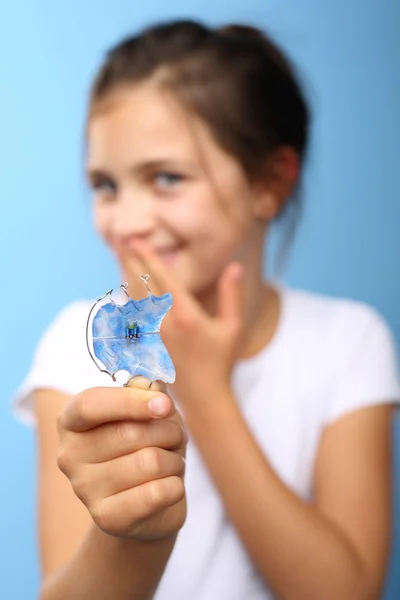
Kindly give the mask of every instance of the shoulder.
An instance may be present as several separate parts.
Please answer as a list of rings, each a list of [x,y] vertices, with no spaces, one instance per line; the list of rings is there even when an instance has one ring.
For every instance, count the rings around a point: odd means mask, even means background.
[[[107,376],[100,372],[91,359],[87,349],[86,336],[86,325],[93,302],[81,300],[69,304],[59,311],[44,331],[37,345],[27,374],[15,394],[13,400],[14,412],[18,418],[27,423],[31,424],[35,422],[35,417],[33,403],[33,392],[39,389],[51,389],[61,391],[68,394],[75,394],[82,390],[95,385],[107,385]]]
[[[349,299],[329,297],[298,290],[286,290],[288,333],[287,340],[292,359],[296,362],[296,368],[324,398],[323,404],[326,411],[325,420],[329,422],[349,411],[368,405],[399,400],[400,394],[397,351],[394,336],[386,320],[378,310],[366,303]]]
[[[71,358],[71,356],[81,356],[87,353],[86,336],[86,330],[89,313],[94,302],[83,300],[77,300],[68,304],[57,313],[44,330],[37,344],[34,356],[35,363],[45,360],[47,364],[51,364],[57,357],[64,359]]]
[[[384,336],[388,342],[393,343],[393,336],[387,322],[378,310],[366,303],[345,298],[326,296],[306,291],[288,288],[284,292],[284,300],[287,310],[287,315],[291,330],[293,334],[318,345],[327,344],[332,348],[345,342],[347,348],[365,336],[374,337]]]
[[[90,310],[94,303],[88,300],[78,300],[70,303],[61,309],[49,323],[42,333],[37,346],[35,355],[57,351],[62,354],[68,353],[72,350],[77,351],[78,349],[86,347],[86,328]]]
[[[68,304],[58,312],[54,318],[47,327],[44,332],[44,336],[48,336],[55,332],[61,332],[68,336],[72,336],[77,331],[82,330],[82,326],[86,327],[87,322],[90,310],[94,303],[88,300],[78,300]]]
[[[87,347],[87,337],[86,332],[90,311],[95,301],[85,300],[78,300],[68,304],[59,311],[43,332],[36,349],[34,360],[35,364],[57,365],[61,368],[77,369],[77,365],[81,365],[81,369],[88,367],[92,362]]]

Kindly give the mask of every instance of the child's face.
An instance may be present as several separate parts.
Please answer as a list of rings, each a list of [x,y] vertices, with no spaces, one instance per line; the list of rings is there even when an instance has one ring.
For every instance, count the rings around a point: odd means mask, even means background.
[[[187,114],[170,95],[149,83],[119,92],[91,117],[88,129],[88,171],[94,195],[94,215],[96,227],[121,262],[133,252],[134,241],[145,240],[170,267],[181,282],[191,293],[200,293],[213,285],[228,262],[233,259],[247,260],[255,250],[256,238],[260,238],[259,226],[253,216],[253,191],[238,162],[219,147],[201,121]]]

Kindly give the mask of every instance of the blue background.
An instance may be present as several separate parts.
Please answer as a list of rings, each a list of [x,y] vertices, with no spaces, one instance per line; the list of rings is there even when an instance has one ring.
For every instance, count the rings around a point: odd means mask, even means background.
[[[28,368],[33,349],[44,327],[64,304],[79,297],[97,297],[118,282],[116,268],[91,229],[90,205],[83,178],[85,100],[89,83],[107,47],[121,36],[151,21],[171,17],[202,17],[213,23],[236,20],[256,23],[268,29],[300,65],[315,114],[314,140],[306,180],[306,208],[286,272],[286,280],[295,285],[321,292],[351,297],[371,303],[383,313],[400,341],[400,278],[398,274],[400,207],[398,190],[400,122],[400,3],[396,0],[245,0],[169,0],[148,0],[144,2],[97,0],[76,1],[16,0],[0,6],[0,70],[2,89],[0,96],[1,133],[0,142],[1,195],[0,246],[2,341],[0,348],[3,388],[0,410],[0,533],[0,597],[27,600],[35,598],[39,581],[35,537],[35,442],[33,433],[15,421],[10,410],[11,396]],[[400,573],[391,569],[386,599],[400,598]],[[398,540],[396,561],[399,565],[400,549]]]

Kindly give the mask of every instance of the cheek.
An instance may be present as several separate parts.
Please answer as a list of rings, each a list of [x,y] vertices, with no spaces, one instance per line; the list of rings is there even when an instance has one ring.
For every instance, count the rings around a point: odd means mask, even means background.
[[[228,210],[224,212],[216,200],[208,201],[199,199],[199,201],[192,201],[184,206],[179,203],[171,204],[169,208],[161,217],[167,228],[174,233],[175,237],[187,244],[192,258],[196,259],[196,263],[206,266],[223,265],[236,256],[246,236],[250,222],[246,214],[233,214]]]
[[[111,240],[110,231],[111,215],[105,208],[100,205],[95,203],[93,206],[92,217],[93,224],[96,231],[108,244]]]
[[[191,242],[206,240],[206,241],[222,239],[221,235],[226,238],[234,238],[240,236],[240,232],[246,225],[248,218],[243,202],[238,202],[238,199],[218,199],[204,186],[184,197],[177,198],[159,207],[159,214],[160,220],[169,229],[174,231],[184,240]]]
[[[112,208],[101,206],[95,204],[93,207],[92,220],[94,228],[98,235],[105,243],[116,257],[118,257],[121,251],[121,247],[119,241],[112,233],[112,229],[113,213]]]

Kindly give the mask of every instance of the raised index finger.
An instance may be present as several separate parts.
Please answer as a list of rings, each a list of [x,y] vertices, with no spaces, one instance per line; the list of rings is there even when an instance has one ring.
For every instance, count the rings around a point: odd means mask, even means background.
[[[152,248],[145,241],[135,241],[134,250],[151,278],[149,284],[151,289],[155,288],[156,294],[162,294],[170,291],[174,300],[175,307],[179,306],[179,310],[188,310],[195,311],[199,308],[190,295],[186,291],[176,278],[173,273]],[[128,261],[125,265],[128,271],[131,263]]]
[[[75,432],[82,432],[87,431],[105,423],[124,420],[145,421],[156,418],[168,417],[174,414],[175,408],[171,399],[167,395],[155,390],[127,387],[115,388],[106,387],[88,389],[71,399],[60,414],[58,422],[59,428]]]

